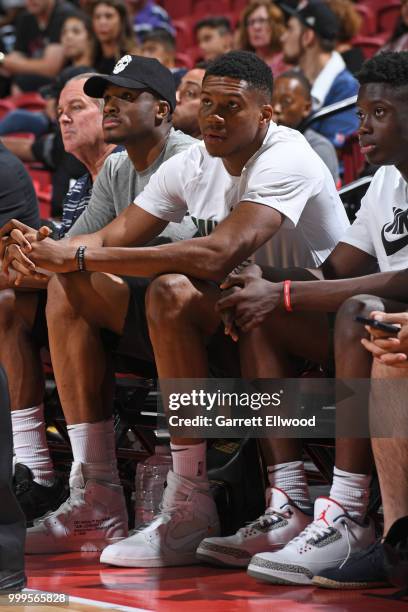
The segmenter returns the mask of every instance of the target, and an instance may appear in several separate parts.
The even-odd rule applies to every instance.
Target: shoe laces
[[[293,538],[292,542],[298,542],[307,538],[316,541],[322,537],[330,534],[332,530],[332,526],[318,525],[317,521],[313,521],[305,527],[305,528],[297,537]]]
[[[266,512],[255,520],[249,523],[237,531],[245,537],[251,535],[262,529],[268,528],[274,524],[276,524],[279,520],[284,519],[293,514],[291,510],[284,512],[279,511],[271,507],[266,510]]]

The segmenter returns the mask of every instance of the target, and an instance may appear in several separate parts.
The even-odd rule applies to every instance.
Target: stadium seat
[[[193,68],[194,64],[194,62],[191,56],[187,53],[185,53],[177,52],[175,58],[175,63],[178,68],[185,68],[189,69]]]
[[[178,52],[185,53],[186,49],[190,47],[194,46],[195,40],[194,42],[193,20],[189,18],[179,19],[173,21],[173,25],[176,31],[176,48]]]
[[[378,35],[376,36],[358,36],[354,38],[352,42],[354,47],[360,47],[363,52],[365,59],[369,58],[376,54],[384,45],[386,41],[386,37]]]
[[[356,133],[347,137],[345,143],[341,149],[340,154],[340,159],[343,164],[344,169],[343,182],[346,185],[357,179],[364,168],[365,160],[360,147],[357,134]]]
[[[377,33],[384,33],[391,34],[393,31],[401,13],[401,5],[400,0],[387,0],[387,3],[377,9]]]
[[[355,4],[355,8],[361,17],[362,19],[361,26],[359,32],[359,36],[372,36],[376,34],[377,30],[377,25],[376,16],[375,12],[371,9],[369,5],[361,3],[357,3],[359,4]]]
[[[11,101],[14,105],[16,109],[17,108],[33,111],[40,111],[44,109],[46,103],[44,99],[41,95],[36,92],[29,92],[23,93],[11,97]]]
[[[230,0],[200,0],[193,6],[193,16],[198,19],[210,16],[210,15],[219,16],[223,16],[230,11],[231,7],[230,4]]]
[[[0,99],[0,119],[4,117],[8,112],[12,111],[15,107],[12,102],[8,99]]]
[[[173,20],[185,17],[191,15],[193,8],[193,0],[164,0],[160,3],[169,14]]]

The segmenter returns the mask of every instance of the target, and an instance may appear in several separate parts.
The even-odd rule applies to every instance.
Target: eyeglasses
[[[247,27],[252,27],[256,25],[265,25],[269,24],[270,20],[269,18],[259,18],[261,17],[257,18],[248,19],[246,23]]]

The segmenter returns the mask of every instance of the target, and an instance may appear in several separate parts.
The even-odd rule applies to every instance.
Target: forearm
[[[362,294],[368,294],[404,302],[408,302],[408,270],[403,270],[395,272],[379,273],[350,279],[334,280],[325,280],[309,282],[293,281],[291,287],[291,302],[294,310],[305,310],[329,312],[335,312],[345,300],[355,295]]]
[[[3,67],[10,73],[16,75],[29,73],[52,78],[56,76],[62,67],[63,61],[60,62],[56,61],[50,61],[50,58],[46,58],[34,59],[28,58],[21,54],[16,54],[12,53],[4,59]]]
[[[114,274],[149,277],[167,273],[178,273],[205,280],[222,281],[225,277],[240,261],[240,255],[234,254],[227,256],[208,246],[208,238],[197,238],[174,243],[151,247],[127,248],[106,247],[102,248],[86,248],[85,263],[87,271],[101,271]]]

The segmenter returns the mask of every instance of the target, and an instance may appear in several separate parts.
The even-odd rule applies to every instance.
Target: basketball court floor
[[[375,589],[363,591],[331,590],[304,587],[276,586],[258,582],[248,576],[242,570],[222,569],[199,565],[190,567],[137,569],[121,568],[103,565],[98,562],[98,555],[91,553],[72,553],[61,555],[39,555],[27,557],[28,590],[69,594],[70,600],[69,605],[33,606],[0,606],[1,612],[34,611],[49,612],[60,611],[95,612],[99,610],[121,610],[171,612],[296,612],[395,612],[408,610],[408,600],[396,601],[389,598],[396,589]]]

